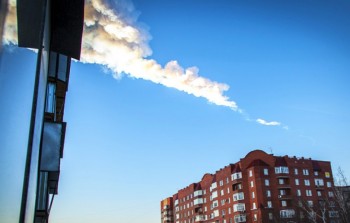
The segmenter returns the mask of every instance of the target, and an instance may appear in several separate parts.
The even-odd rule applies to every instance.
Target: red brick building
[[[174,222],[173,213],[174,206],[173,205],[173,200],[172,196],[161,201],[161,223]]]
[[[228,165],[212,174],[205,174],[200,182],[191,184],[165,200],[171,202],[165,209],[164,201],[161,202],[162,216],[162,222],[179,223],[192,223],[196,222],[211,223],[266,222],[316,222],[338,222],[337,218],[338,214],[334,200],[332,169],[329,161],[318,161],[309,159],[285,156],[275,156],[256,149],[249,153],[237,163]],[[167,222],[163,214],[167,212]],[[168,216],[170,212],[171,206],[173,215]]]

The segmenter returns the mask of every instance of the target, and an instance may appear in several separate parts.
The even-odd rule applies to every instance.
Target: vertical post
[[[42,10],[40,35],[39,36],[40,40],[39,40],[41,44],[38,50],[37,62],[36,67],[34,87],[31,114],[29,130],[28,142],[26,158],[24,171],[24,175],[22,193],[20,212],[19,219],[19,223],[25,223],[26,215],[27,211],[28,191],[29,184],[30,178],[30,173],[32,161],[33,146],[35,126],[37,121],[43,121],[41,120],[36,120],[37,107],[39,87],[40,74],[42,54],[42,47],[44,32],[45,23],[46,9],[46,1],[43,1],[43,5]]]

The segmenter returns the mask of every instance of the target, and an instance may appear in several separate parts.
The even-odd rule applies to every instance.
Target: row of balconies
[[[35,222],[46,222],[49,214],[50,205],[49,198],[53,199],[53,196],[58,193],[58,184],[60,172],[60,161],[63,156],[63,151],[65,135],[66,125],[63,121],[64,106],[69,76],[70,57],[65,56],[54,52],[50,52],[49,61],[48,78],[45,102],[44,118],[44,122],[42,135],[39,178],[37,192],[37,205],[35,216]]]

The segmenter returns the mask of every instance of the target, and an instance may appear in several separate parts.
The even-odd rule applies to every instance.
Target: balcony
[[[239,213],[245,212],[245,203],[236,203],[238,204],[234,204],[233,207],[233,212],[241,212]]]
[[[246,215],[245,214],[241,214],[239,215],[235,215],[234,217],[234,221],[235,223],[246,222]]]
[[[203,211],[202,207],[195,207],[195,210],[194,210],[196,214],[202,214],[203,212]]]
[[[232,190],[234,191],[238,191],[242,190],[242,183],[238,182],[234,183],[232,186]]]
[[[205,221],[205,216],[203,215],[196,215],[195,218],[195,222],[201,222]]]
[[[193,203],[195,207],[202,206],[202,205],[204,202],[203,203],[203,198],[197,198],[195,199],[194,199]]]
[[[294,218],[295,216],[295,211],[292,209],[288,209],[286,210],[281,210],[280,213],[280,218],[285,218],[283,219],[290,218]]]
[[[232,173],[231,178],[234,183],[241,182],[242,180],[242,172],[238,172],[233,174]]]
[[[194,191],[194,197],[201,197],[203,194],[202,190],[196,190],[198,191]]]

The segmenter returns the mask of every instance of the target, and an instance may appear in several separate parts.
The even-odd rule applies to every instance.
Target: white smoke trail
[[[8,10],[6,18],[4,32],[3,36],[3,40],[4,44],[17,44],[17,19],[16,4],[16,0],[9,0],[8,3]]]
[[[228,85],[212,81],[199,75],[197,67],[183,68],[175,61],[170,61],[163,67],[154,60],[144,58],[152,54],[148,44],[149,39],[149,35],[146,31],[139,28],[135,20],[131,19],[128,21],[114,11],[106,1],[98,0],[90,0],[86,2],[85,11],[85,30],[83,36],[83,43],[81,59],[84,62],[101,64],[106,66],[114,72],[116,77],[120,77],[120,73],[124,73],[134,78],[139,78],[179,90],[198,97],[202,97],[214,104],[228,107],[236,111],[238,108],[235,102],[222,94],[229,89]]]
[[[204,98],[215,105],[224,106],[238,112],[243,115],[248,115],[238,107],[236,103],[223,94],[230,88],[227,84],[216,82],[200,76],[196,67],[182,68],[177,61],[170,61],[163,67],[154,60],[146,58],[152,54],[152,52],[148,44],[150,37],[147,31],[139,26],[133,5],[128,1],[121,0],[112,2],[108,0],[86,0],[85,5],[84,28],[82,43],[81,61],[87,63],[100,64],[112,71],[115,78],[120,78],[123,73],[133,78],[138,78],[151,81],[155,83],[179,90],[195,96]],[[4,39],[4,43],[17,43],[16,10],[15,0],[10,0],[9,5],[9,12],[6,23]],[[263,125],[281,125],[277,121],[267,122],[261,119],[257,119],[256,122]]]

